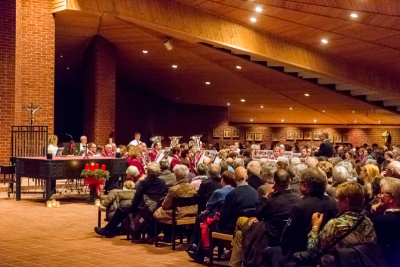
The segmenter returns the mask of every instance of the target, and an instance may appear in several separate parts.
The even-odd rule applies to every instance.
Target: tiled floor
[[[134,244],[126,240],[126,235],[110,239],[98,237],[92,229],[97,225],[97,210],[95,206],[86,204],[82,197],[62,197],[60,208],[46,208],[40,195],[22,195],[22,201],[18,202],[13,199],[7,199],[7,194],[3,192],[0,196],[0,266],[186,266],[204,266],[192,262],[185,251],[186,246],[178,246],[174,253],[169,245],[157,248],[153,245],[141,244]]]

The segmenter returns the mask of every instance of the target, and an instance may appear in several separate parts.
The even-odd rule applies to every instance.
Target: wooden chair
[[[234,237],[233,234],[226,234],[217,232],[213,232],[211,228],[209,228],[209,266],[213,267],[214,253],[214,240],[218,240],[218,259],[221,259],[221,256],[223,252],[223,243],[220,241],[231,242],[232,242]],[[255,215],[256,208],[250,208],[252,209],[248,209],[237,211],[236,214],[236,222],[239,217],[254,217]]]
[[[8,183],[9,185],[8,193],[8,197],[10,197],[10,193],[14,193],[15,174],[15,165],[3,165],[1,166],[0,167],[0,175],[3,175],[3,179],[2,180],[0,176],[0,182],[3,182],[4,184]],[[8,177],[5,176],[7,175]]]
[[[176,219],[176,209],[179,207],[185,207],[194,205],[198,205],[198,196],[193,196],[195,197],[185,198],[174,198],[172,202],[172,219],[170,220],[155,220],[155,246],[158,247],[158,232],[157,227],[159,223],[166,224],[168,224],[172,226],[172,249],[174,252],[175,248],[175,238],[176,228],[177,226],[194,225],[195,223],[195,217],[191,218],[188,218]],[[180,244],[184,243],[183,242],[183,239],[182,230],[180,233]],[[188,234],[188,239],[190,238]]]

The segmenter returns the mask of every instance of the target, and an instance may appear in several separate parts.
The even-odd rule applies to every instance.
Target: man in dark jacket
[[[280,247],[268,248],[263,251],[263,261],[269,266],[279,266],[280,263],[283,266],[290,261],[294,253],[307,250],[308,233],[310,232],[312,225],[311,221],[313,213],[318,212],[324,214],[321,229],[328,221],[336,216],[338,212],[335,199],[324,195],[327,185],[327,181],[321,170],[314,168],[308,168],[302,172],[300,179],[300,190],[304,198],[299,202],[294,205],[290,213],[288,221],[283,231],[280,243]]]
[[[319,137],[322,142],[319,149],[314,155],[316,157],[322,156],[326,156],[328,158],[332,157],[334,153],[333,146],[333,145],[329,140],[329,134],[327,133],[322,133]]]
[[[138,183],[136,187],[136,192],[133,198],[130,206],[123,206],[118,208],[113,216],[108,223],[104,228],[96,227],[94,229],[97,234],[108,237],[111,237],[115,235],[118,225],[131,213],[137,213],[139,205],[142,201],[144,195],[160,195],[168,193],[168,189],[164,180],[158,178],[159,170],[160,172],[159,164],[154,162],[150,162],[148,166],[148,176],[143,180]]]
[[[262,185],[264,184],[261,178],[260,179],[261,168],[260,163],[257,161],[250,161],[247,166],[248,176],[247,181],[248,185],[252,187],[256,190]]]
[[[221,179],[219,176],[221,171],[221,168],[219,164],[213,163],[212,165],[211,163],[208,173],[210,176],[210,178],[203,180],[203,181],[200,185],[199,189],[197,193],[200,197],[205,196],[211,196],[214,192],[216,190],[222,188]]]
[[[389,267],[400,266],[400,214],[400,180],[395,178],[384,178],[381,183],[380,203],[372,207],[373,213],[382,213],[382,215],[374,216],[370,218],[374,226],[377,237],[378,244],[381,248]]]

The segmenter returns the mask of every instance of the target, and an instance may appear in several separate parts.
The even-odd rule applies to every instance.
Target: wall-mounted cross
[[[34,108],[33,105],[33,103],[31,103],[30,107],[23,107],[27,110],[31,112],[30,113],[31,126],[33,125],[34,117],[35,114],[41,107]]]

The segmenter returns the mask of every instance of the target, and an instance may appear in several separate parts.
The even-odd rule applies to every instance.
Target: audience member
[[[336,197],[336,192],[339,185],[343,183],[347,182],[350,177],[347,171],[344,167],[342,167],[338,166],[340,167],[336,167],[333,169],[332,182],[332,186],[327,189],[326,192],[329,196],[334,197]]]
[[[263,183],[264,184],[257,188],[257,191],[260,199],[264,197],[264,196],[268,196],[272,191],[272,187],[274,174],[277,170],[277,164],[274,162],[268,162],[264,164],[263,164],[261,168],[261,178]]]
[[[244,162],[242,158],[236,158],[233,162],[233,169],[236,170],[236,168],[240,167],[244,167]]]
[[[126,181],[130,180],[134,182],[135,184],[141,177],[141,175],[137,167],[135,166],[130,166],[127,168],[126,175]]]
[[[368,203],[364,203],[365,207],[364,210],[367,214],[371,214],[372,210],[371,212],[372,206],[373,206],[379,203],[380,196],[379,198],[379,196],[381,192],[381,182],[384,177],[382,176],[377,176],[372,180],[371,185],[372,195],[371,199],[373,199]]]
[[[208,172],[210,176],[210,178],[206,179],[201,183],[197,193],[199,196],[209,198],[213,194],[215,190],[222,188],[221,181],[220,177],[219,177],[221,169],[219,165],[219,164],[214,163],[210,165]]]
[[[251,161],[248,163],[247,170],[248,174],[247,183],[256,190],[261,186],[263,185],[263,182],[261,178],[260,177],[261,171],[261,167],[258,161]]]
[[[234,160],[231,158],[227,158],[226,162],[228,166],[228,170],[232,171],[233,172],[234,172],[233,163]]]
[[[130,206],[132,200],[136,191],[135,188],[135,183],[131,180],[126,180],[123,186],[123,190],[112,190],[108,193],[107,197],[103,200],[102,205],[106,210],[106,217],[108,221],[111,219],[117,209],[121,206]]]
[[[207,164],[201,163],[199,165],[198,163],[197,170],[198,176],[194,177],[191,183],[198,192],[200,186],[203,181],[207,179],[207,175],[209,167]]]
[[[286,170],[288,173],[290,177],[290,188],[293,192],[299,194],[297,195],[301,195],[299,184],[299,180],[300,180],[296,175],[296,166],[290,165]]]
[[[318,160],[314,157],[308,157],[306,161],[306,165],[307,163],[308,167],[312,168],[315,168],[318,163]]]
[[[159,178],[165,181],[167,187],[170,188],[175,185],[177,181],[174,173],[170,171],[170,165],[167,159],[162,159],[159,164],[160,166],[160,173]]]
[[[300,158],[297,157],[293,157],[290,161],[291,165],[296,166],[300,164],[301,164],[301,162]]]

